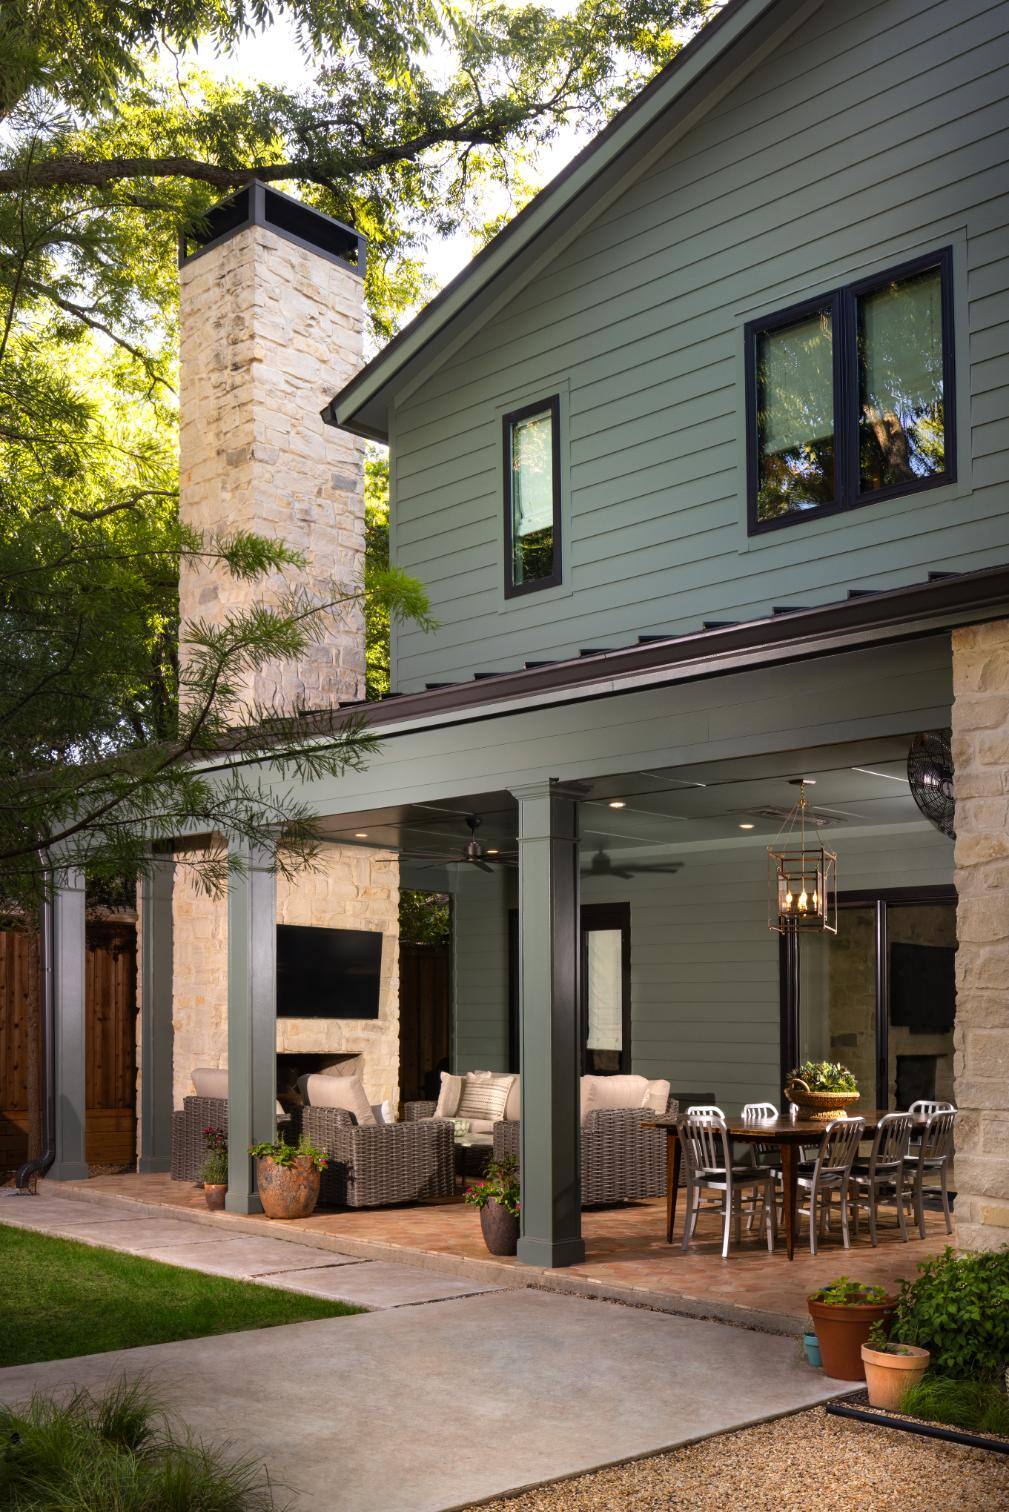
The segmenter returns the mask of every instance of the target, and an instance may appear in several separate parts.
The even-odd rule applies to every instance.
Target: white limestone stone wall
[[[958,1244],[966,1248],[998,1247],[1009,1241],[1009,620],[955,630],[953,637],[954,704],[952,717],[957,829],[955,857],[958,904],[957,1002],[955,1036],[955,1097],[959,1110],[956,1162]]]

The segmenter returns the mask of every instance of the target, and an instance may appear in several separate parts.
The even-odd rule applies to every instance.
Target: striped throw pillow
[[[455,1116],[459,1118],[495,1121],[503,1119],[508,1097],[515,1079],[515,1075],[497,1075],[488,1072],[466,1073],[463,1082],[462,1094]]]

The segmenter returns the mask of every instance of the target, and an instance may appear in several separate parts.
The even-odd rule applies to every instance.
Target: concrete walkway
[[[103,1204],[49,1195],[33,1197],[0,1195],[0,1222],[217,1275],[264,1284],[377,1310],[467,1296],[500,1289],[489,1283],[460,1280],[417,1267],[362,1259],[327,1249],[268,1237],[215,1230],[212,1223],[198,1225],[185,1217],[132,1215],[114,1203]]]
[[[510,1289],[480,1296],[0,1370],[0,1400],[21,1400],[38,1390],[99,1389],[111,1378],[144,1374],[197,1435],[261,1457],[295,1508],[332,1512],[436,1512],[682,1443],[806,1406],[847,1389],[800,1364],[796,1341],[717,1324],[534,1291]]]

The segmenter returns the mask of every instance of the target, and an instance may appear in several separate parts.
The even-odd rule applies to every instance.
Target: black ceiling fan
[[[643,873],[652,873],[675,874],[681,870],[684,863],[677,861],[672,862],[638,863],[631,862],[621,865],[614,865],[609,853],[601,848],[594,853],[590,865],[582,868],[582,874],[586,876],[627,879]]]
[[[481,843],[477,838],[477,831],[483,822],[479,815],[471,814],[466,817],[465,822],[470,832],[470,838],[463,845],[460,853],[448,856],[434,852],[404,851],[400,854],[408,858],[425,860],[433,864],[449,864],[464,863],[489,873],[497,866],[511,867],[517,864],[513,853],[495,853],[489,856]]]

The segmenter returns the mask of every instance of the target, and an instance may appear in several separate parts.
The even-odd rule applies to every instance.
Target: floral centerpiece
[[[825,1121],[844,1116],[846,1107],[858,1101],[860,1095],[857,1082],[852,1072],[840,1063],[807,1060],[791,1071],[784,1090],[788,1100],[800,1108],[808,1117]]]
[[[479,1209],[483,1236],[491,1255],[512,1255],[516,1253],[519,1233],[520,1189],[517,1159],[509,1155],[488,1163],[485,1177],[469,1186],[464,1194],[464,1202]]]

